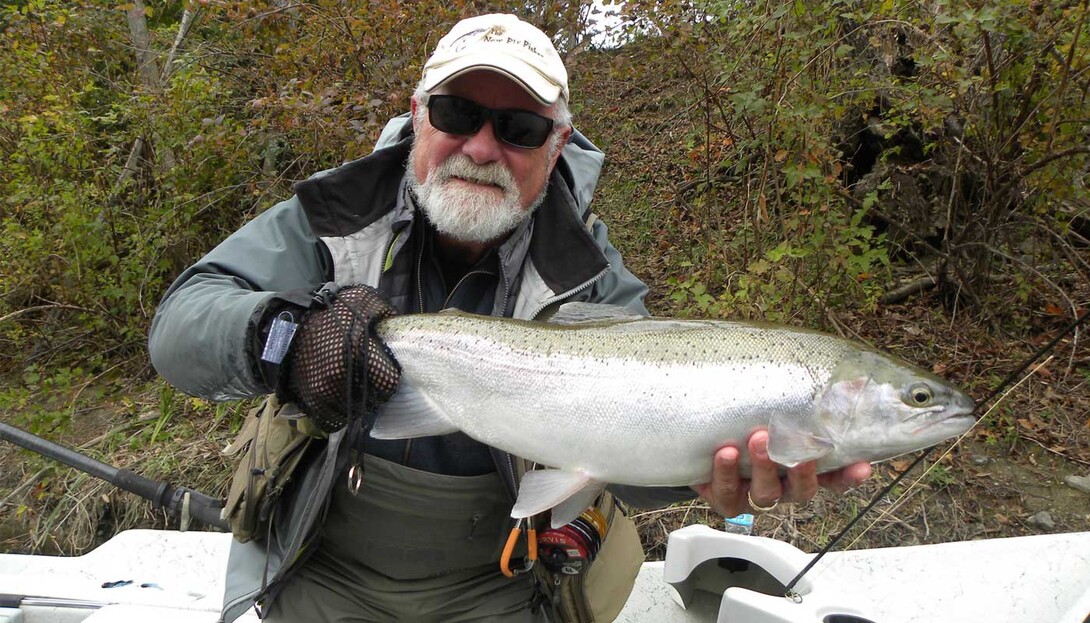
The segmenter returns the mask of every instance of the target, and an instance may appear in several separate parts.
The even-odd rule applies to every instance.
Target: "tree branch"
[[[1021,172],[1020,177],[1024,178],[1053,162],[1053,161],[1079,154],[1085,154],[1090,153],[1090,147],[1084,146],[1074,147],[1058,152],[1046,156],[1028,166]]]
[[[919,278],[888,292],[881,297],[881,303],[886,305],[898,303],[921,291],[934,287],[938,283],[938,279],[934,276],[928,275]]]
[[[17,310],[0,317],[0,323],[12,319],[25,313],[41,310],[50,309],[65,309],[95,313],[95,311],[84,307],[57,303],[50,303],[52,304],[28,307]]]
[[[173,64],[178,50],[188,31],[196,17],[198,11],[187,7],[184,11],[173,43],[162,69],[160,76],[160,84],[165,85],[173,71]]]

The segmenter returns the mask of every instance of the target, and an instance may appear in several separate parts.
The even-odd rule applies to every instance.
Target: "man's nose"
[[[477,164],[485,164],[499,160],[501,156],[503,147],[496,137],[491,120],[486,120],[480,129],[473,135],[466,138],[462,147],[462,152]]]

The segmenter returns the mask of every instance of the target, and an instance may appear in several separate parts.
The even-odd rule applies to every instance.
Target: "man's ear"
[[[420,128],[418,127],[419,119],[417,114],[418,106],[418,101],[416,97],[410,97],[411,118],[413,126],[414,134],[419,135]]]
[[[564,147],[568,142],[571,136],[573,129],[570,125],[561,130],[561,137],[556,150],[552,157],[549,168],[550,172],[554,169],[557,162],[562,152]]]

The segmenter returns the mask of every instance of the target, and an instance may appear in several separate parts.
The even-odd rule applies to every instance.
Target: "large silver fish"
[[[749,470],[745,441],[756,428],[768,427],[771,460],[788,467],[814,459],[823,473],[860,461],[875,462],[927,447],[971,428],[973,399],[937,376],[854,342],[814,331],[762,323],[638,317],[619,307],[568,303],[547,323],[451,313],[400,316],[380,322],[378,332],[403,367],[400,391],[380,410],[372,433],[376,438],[393,439],[446,434],[460,430],[486,444],[553,468],[529,472],[522,482],[512,517],[527,517],[552,508],[554,526],[573,520],[608,483],[648,486],[693,485],[710,481],[713,453],[727,443],[740,448],[743,471]]]

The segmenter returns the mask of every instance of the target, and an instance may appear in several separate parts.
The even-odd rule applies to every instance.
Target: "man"
[[[571,127],[566,69],[547,35],[510,15],[486,15],[462,21],[438,43],[412,100],[410,119],[400,118],[388,126],[375,153],[297,185],[296,196],[255,218],[182,274],[168,292],[154,320],[149,343],[153,364],[182,391],[218,401],[273,393],[300,406],[326,438],[314,446],[268,523],[267,533],[232,547],[224,615],[230,621],[258,599],[271,621],[542,621],[556,613],[536,599],[541,588],[528,579],[510,579],[499,573],[499,546],[507,533],[515,477],[510,457],[460,434],[401,441],[369,440],[360,416],[395,390],[398,370],[381,344],[365,330],[369,322],[390,314],[432,312],[451,307],[477,313],[529,318],[562,301],[610,302],[644,314],[645,286],[628,271],[588,206],[601,166],[603,154]],[[747,440],[753,460],[752,481],[738,478],[738,449],[725,447],[709,459],[714,477],[695,491],[723,515],[771,508],[779,501],[807,501],[821,484],[838,490],[862,482],[870,468],[861,464],[819,479],[812,464],[794,467],[783,480],[767,456],[767,434],[762,430]],[[689,490],[618,487],[613,492],[634,506],[662,505],[694,496]]]

